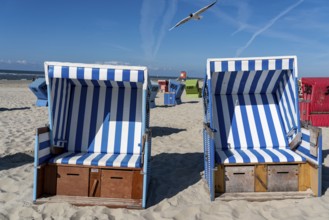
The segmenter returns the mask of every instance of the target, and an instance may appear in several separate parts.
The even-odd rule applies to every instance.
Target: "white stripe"
[[[310,130],[303,128],[301,128],[301,132],[306,135],[310,136]]]
[[[43,142],[51,140],[50,139],[49,132],[44,133],[38,135],[39,144]]]
[[[226,164],[230,162],[229,161],[227,155],[223,152],[225,151],[220,150],[216,152],[219,154],[219,155],[221,162]]]
[[[63,88],[62,87],[62,80],[60,79],[58,79],[58,86],[56,97],[57,102],[56,100],[55,112],[53,112],[54,116],[53,126],[54,138],[57,134],[56,133],[58,123],[59,111],[62,109],[59,109],[59,105],[62,98],[60,95],[60,91],[61,92]]]
[[[317,160],[315,160],[308,155],[307,155],[303,153],[297,149],[296,152],[297,153],[299,154],[306,159],[312,163],[316,165],[320,165],[319,164]]]
[[[253,148],[260,148],[259,138],[257,134],[257,128],[255,122],[254,114],[252,108],[252,106],[250,102],[250,96],[248,95],[244,95],[244,99],[246,106],[246,110],[249,124],[252,140],[253,144]]]
[[[81,148],[82,152],[87,152],[88,150],[89,144],[90,126],[91,119],[93,98],[94,91],[94,87],[89,85],[87,89],[86,99],[85,108],[84,120],[83,129],[82,141],[81,144],[82,144]],[[86,82],[90,83],[92,82],[88,81]]]
[[[123,70],[121,69],[115,69],[114,78],[114,79],[116,82],[124,80],[123,79]]]
[[[234,112],[236,120],[238,136],[239,136],[240,146],[242,149],[246,149],[247,147],[247,142],[244,127],[244,125],[241,112],[241,107],[238,101],[238,97],[237,95],[233,95],[233,100],[235,100],[235,105]]]
[[[262,74],[260,74],[260,77],[257,83],[256,89],[255,89],[254,93],[260,93],[265,82],[266,78],[269,73],[269,72],[267,69],[266,71],[262,71]]]
[[[231,146],[231,148],[235,148],[234,141],[231,126],[230,116],[228,106],[227,96],[225,95],[221,95],[220,97],[222,101],[222,112],[223,112],[225,128],[224,128],[227,135],[227,144],[228,142]],[[222,148],[224,147],[223,145]]]
[[[132,155],[132,156],[128,162],[128,167],[136,167],[136,163],[139,158],[139,155]]]
[[[228,61],[228,71],[236,71],[235,66],[235,62],[237,61]]]
[[[302,157],[289,149],[280,149],[284,151],[293,157],[295,162],[301,162],[302,161]]]
[[[68,164],[76,164],[77,160],[86,153],[79,153],[75,155],[69,159]]]
[[[67,83],[68,92],[67,97],[68,97],[65,104],[66,104],[65,114],[65,118],[64,121],[67,122],[68,116],[69,106],[71,94],[71,90],[70,86],[71,87],[69,83]],[[64,131],[63,134],[64,136],[61,138],[64,139],[66,138],[67,140],[66,132],[68,125],[67,127],[67,123],[66,122],[63,126]],[[64,146],[64,143],[62,143],[61,146]]]
[[[310,142],[308,142],[302,139],[302,141],[300,145],[302,147],[308,150],[310,150]]]
[[[250,90],[253,80],[255,77],[256,72],[255,71],[251,71],[244,74],[248,74],[248,75],[245,85],[243,93],[246,94],[250,92]]]
[[[261,155],[262,155],[266,163],[267,162],[273,162],[272,157],[265,152],[264,150],[260,149],[253,149],[260,154]]]
[[[271,132],[268,125],[266,116],[265,112],[264,105],[262,102],[261,97],[260,95],[256,95],[255,98],[256,98],[257,106],[259,113],[261,124],[264,135],[266,146],[270,148],[274,146],[273,145],[271,138]]]
[[[131,70],[130,73],[130,82],[138,82],[138,71],[136,70]]]
[[[127,154],[119,154],[119,156],[116,156],[118,157],[114,160],[113,165],[113,167],[121,167],[121,163],[124,158],[126,155]]]
[[[286,99],[285,92],[287,88],[287,85],[285,78],[283,84],[286,85],[284,88],[282,84],[281,83],[282,87],[281,88],[282,100],[284,108],[285,111],[287,116],[289,125],[289,129],[293,128],[292,119],[288,110],[289,102],[288,104],[289,100]],[[286,93],[287,97],[289,94],[290,93]]]
[[[249,158],[251,163],[257,163],[258,161],[257,157],[249,150],[243,150],[243,151]]]
[[[269,103],[273,103],[274,104],[269,104],[270,111],[272,118],[275,130],[276,137],[278,138],[279,148],[288,146],[285,140],[285,136],[284,136],[280,122],[280,120],[276,107],[276,103],[275,105],[272,93],[271,95],[266,95]]]
[[[289,69],[289,59],[282,59],[282,69],[286,70]]]
[[[54,66],[54,71],[53,78],[62,78],[62,74],[61,76],[62,70],[62,66]]]
[[[84,80],[91,80],[92,78],[92,68],[84,68]]]
[[[66,81],[65,79],[63,84],[64,84],[61,88],[61,89],[63,92],[63,94],[61,98],[62,102],[61,110],[60,119],[59,118],[60,122],[58,132],[60,134],[57,134],[59,140],[60,139],[64,139],[64,137],[60,136],[62,131],[63,131],[64,127],[63,129],[64,123],[64,113],[66,112],[65,105],[66,104],[65,101],[66,96],[67,92],[67,83],[68,85],[67,79]],[[65,132],[64,135],[65,137]]]
[[[222,63],[218,61],[215,61],[214,64],[214,72],[221,72],[222,70]]]
[[[103,131],[104,110],[105,101],[106,97],[106,87],[100,87],[99,90],[99,95],[97,117],[96,128],[99,130],[96,130],[95,141],[94,148],[94,152],[101,152],[102,139]]]
[[[92,160],[98,156],[99,155],[101,154],[99,153],[93,153],[91,154],[86,158],[85,159],[83,162],[83,165],[91,165]]]
[[[50,147],[45,148],[43,149],[38,151],[38,157],[39,159],[45,156],[50,155]]]
[[[221,94],[227,94],[227,90],[228,84],[230,77],[230,73],[225,73],[224,76],[220,76],[225,78],[223,78],[222,87],[220,93]]]
[[[54,163],[61,164],[62,163],[62,159],[71,154],[73,153],[71,152],[67,152],[58,156],[53,159]]]
[[[216,89],[217,85],[217,81],[219,76],[219,73],[217,72],[213,74],[213,79],[211,81],[212,90],[212,94],[209,94],[209,96],[211,96],[215,94],[217,87]]]
[[[128,142],[129,124],[130,120],[129,119],[130,108],[131,92],[131,87],[128,86],[130,86],[129,83],[125,82],[124,83],[125,87],[124,100],[122,124],[121,143],[120,149],[120,153],[125,154],[127,153],[128,147]],[[133,109],[136,106],[132,106]]]
[[[243,60],[241,63],[242,71],[249,71],[249,64],[248,60]]]
[[[114,154],[105,154],[105,156],[101,158],[98,162],[98,166],[105,166],[106,165],[106,161]]]
[[[76,86],[75,88],[73,104],[71,115],[71,120],[70,129],[69,134],[70,132],[68,143],[68,151],[75,151],[75,142],[77,133],[78,121],[78,116],[80,105],[80,104],[81,86]],[[80,147],[79,145],[78,147]]]
[[[268,65],[269,69],[270,70],[275,70],[276,68],[275,64],[276,62],[277,61],[272,59],[267,61],[269,61]]]
[[[69,67],[69,78],[72,79],[76,79],[77,77],[77,67]]]
[[[233,157],[235,158],[235,162],[238,163],[244,163],[243,158],[236,150],[231,150],[232,154],[233,152]]]
[[[101,68],[99,71],[99,80],[107,80],[107,69]]]
[[[141,144],[142,130],[142,104],[143,90],[139,89],[138,88],[137,93],[136,108],[135,123],[134,138],[133,153],[136,154],[140,154],[141,150],[141,148],[139,144]]]
[[[244,72],[239,71],[241,72],[238,72],[236,77],[234,81],[232,92],[232,94],[237,94],[238,92],[238,90],[240,86],[243,73]]]
[[[267,149],[269,150],[278,157],[279,157],[279,161],[282,162],[287,162],[288,161],[285,155],[283,155],[280,151],[273,149]]]
[[[279,103],[278,103],[280,110],[282,120],[285,128],[285,132],[288,133],[289,131],[287,130],[289,130],[288,126],[287,122],[288,123],[285,119],[283,106],[282,102],[282,98],[281,100],[279,93],[279,90],[277,90],[276,95]]]
[[[217,99],[215,97],[217,96],[212,96],[208,97],[213,99],[213,107],[212,105],[213,111],[213,129],[214,127],[217,131],[217,135],[215,135],[215,139],[214,144],[217,151],[221,150],[223,146],[221,146],[221,137],[220,133],[219,124],[218,114],[219,110],[217,108]]]
[[[266,93],[273,93],[273,90],[276,85],[277,85],[279,76],[280,76],[281,71],[275,71],[271,80],[267,88]]]
[[[114,153],[115,146],[115,138],[116,128],[117,112],[118,102],[119,88],[117,87],[113,88],[112,89],[112,94],[111,103],[110,116],[109,127],[108,142],[107,149],[107,153]]]
[[[255,60],[255,71],[262,70],[263,69],[262,66],[262,60]]]

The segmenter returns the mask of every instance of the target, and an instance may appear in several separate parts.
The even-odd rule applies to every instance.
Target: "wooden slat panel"
[[[57,166],[47,165],[46,167],[45,165],[44,178],[44,193],[48,195],[56,195],[57,181]]]
[[[42,166],[37,169],[37,198],[40,198],[44,192],[44,183],[45,177],[44,179],[45,166]]]
[[[303,164],[300,164],[299,167],[299,171],[298,190],[301,191],[305,191],[310,188],[310,165],[307,163]]]
[[[101,179],[101,169],[93,168],[91,170],[90,168],[89,185],[89,196],[92,197],[100,197]]]
[[[309,166],[310,168],[310,186],[312,191],[315,196],[317,196],[319,192],[319,190],[323,190],[318,188],[318,168],[315,167],[311,165]]]
[[[40,127],[42,128],[37,128],[37,133],[40,134],[45,133],[50,131],[49,128],[50,127]]]
[[[268,191],[273,192],[298,191],[298,166],[296,165],[269,165],[268,168]]]
[[[104,170],[106,169],[102,170],[101,185],[101,197],[114,198],[124,198],[131,199],[132,189],[133,171],[113,170]]]
[[[256,165],[255,168],[255,192],[266,192],[267,190],[267,166],[265,165]]]
[[[89,182],[89,168],[70,167],[62,166],[58,166],[57,179],[57,194],[59,195],[80,196],[88,196]]]
[[[132,189],[132,193],[131,198],[134,199],[142,199],[143,187],[143,175],[139,172],[141,171],[133,171],[133,178]]]
[[[254,166],[231,166],[229,167],[225,167],[225,192],[254,192],[255,189],[254,184]]]
[[[225,178],[224,165],[218,165],[217,167],[217,171],[216,169],[214,177],[215,179],[215,192],[218,193],[224,193],[225,191]]]

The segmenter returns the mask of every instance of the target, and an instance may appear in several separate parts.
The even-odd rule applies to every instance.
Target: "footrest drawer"
[[[57,193],[58,195],[79,196],[88,196],[89,176],[89,168],[73,167],[62,166],[58,166],[57,171]]]
[[[225,168],[225,192],[254,192],[254,166],[228,166],[226,167]]]
[[[298,191],[298,165],[268,165],[268,191],[271,192],[275,192],[294,191]]]

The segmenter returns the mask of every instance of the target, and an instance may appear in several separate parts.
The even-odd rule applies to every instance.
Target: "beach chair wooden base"
[[[68,165],[49,164],[38,167],[38,186],[37,193],[38,197],[35,203],[56,202],[61,202],[65,201],[77,205],[102,205],[110,207],[118,207],[141,208],[143,184],[143,176],[140,168],[125,168],[103,167],[88,166]]]
[[[320,189],[318,187],[318,168],[309,162],[303,163],[274,163],[268,164],[218,165],[216,170],[214,171],[215,181],[215,194],[220,197],[232,198],[230,197],[241,193],[243,199],[245,195],[257,198],[259,197],[253,194],[264,193],[269,195],[273,195],[273,198],[286,198],[285,193],[289,197],[305,197],[310,195],[317,196]],[[262,199],[262,194],[258,194],[261,201]],[[273,199],[268,196],[268,200]]]

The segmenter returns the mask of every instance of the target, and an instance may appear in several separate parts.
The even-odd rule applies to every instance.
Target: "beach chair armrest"
[[[206,132],[207,132],[210,137],[210,138],[214,139],[215,135],[216,130],[215,132],[215,130],[211,128],[209,123],[203,123],[203,126]]]
[[[295,149],[301,144],[302,140],[302,134],[300,131],[289,144],[290,149],[293,150]]]
[[[145,148],[145,146],[148,140],[150,135],[151,135],[151,129],[147,129],[143,136],[142,137],[142,149],[141,154],[142,152],[141,159],[141,164],[144,164]]]

